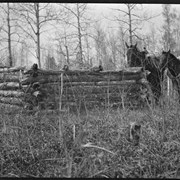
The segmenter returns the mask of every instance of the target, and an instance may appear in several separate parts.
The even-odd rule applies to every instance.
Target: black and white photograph
[[[180,178],[180,4],[151,3],[129,2],[44,2],[0,2],[0,9],[0,178],[146,178]]]

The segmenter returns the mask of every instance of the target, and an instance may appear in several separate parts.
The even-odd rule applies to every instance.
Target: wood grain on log
[[[112,81],[106,82],[108,81],[93,82],[68,82],[64,83],[64,86],[69,86],[67,87],[72,86],[106,86],[104,87],[113,86],[125,86],[123,85],[127,86],[132,84],[136,84],[136,81],[134,80],[125,80],[123,81]]]
[[[87,74],[92,75],[96,75],[100,73],[106,74],[113,73],[113,74],[116,73],[122,73],[120,74],[124,73],[125,75],[128,74],[133,74],[138,72],[142,72],[142,68],[140,67],[133,67],[135,68],[130,68],[122,69],[118,71],[107,71],[97,72],[93,72],[89,70],[71,70],[65,71],[61,70],[57,71],[51,70],[38,69],[37,72],[38,74],[45,75],[60,75],[62,73],[69,75],[75,75],[79,74],[80,76],[84,74],[84,75]],[[24,71],[24,74],[32,74],[33,72],[33,70],[32,69]]]
[[[0,103],[9,104],[13,105],[17,105],[22,106],[23,104],[23,100],[19,98],[11,97],[0,97]]]
[[[83,75],[75,74],[70,76],[66,75],[64,75],[63,80],[63,82],[91,82],[108,81],[118,81],[129,80],[133,80],[137,81],[143,78],[144,77],[142,73],[127,74],[125,75],[118,72],[112,74],[108,74],[98,73],[98,75],[93,73],[93,75],[89,73],[90,74]],[[28,84],[36,82],[42,83],[59,82],[61,81],[61,77],[60,76],[52,75],[40,75],[36,77],[28,77],[24,79],[21,80],[22,85]]]
[[[3,82],[5,83],[0,83],[0,90],[15,90],[19,89],[19,83],[17,82]]]
[[[19,82],[20,80],[19,75],[15,74],[5,73],[0,73],[0,82]]]
[[[11,109],[18,110],[22,110],[22,106],[20,105],[13,105],[8,103],[4,103],[0,102],[0,107],[4,109],[5,107],[5,110],[9,111],[7,113],[9,112],[10,113],[12,112],[8,110],[10,109],[13,110]],[[14,114],[14,111],[13,112]]]
[[[7,97],[23,97],[24,93],[20,91],[10,91],[4,90],[0,90],[0,96]]]

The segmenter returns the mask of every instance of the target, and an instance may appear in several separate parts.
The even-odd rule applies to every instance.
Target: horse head
[[[131,45],[129,46],[126,42],[127,52],[126,54],[127,56],[128,65],[131,67],[137,67],[142,66],[141,59],[141,57],[139,55],[140,53],[137,47],[137,42],[135,45]]]
[[[145,56],[144,52],[139,51],[139,49],[137,47],[137,42],[135,45],[131,45],[129,46],[126,42],[127,51],[126,56],[127,54],[127,60],[130,67],[142,67],[142,63],[145,58]]]

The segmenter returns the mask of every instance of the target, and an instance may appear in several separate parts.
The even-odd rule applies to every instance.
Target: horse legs
[[[159,104],[159,100],[161,95],[162,94],[161,89],[160,79],[157,79],[160,77],[155,77],[155,75],[151,73],[147,76],[147,79],[150,84],[151,90],[154,97],[153,97],[155,101],[156,106],[157,105]]]

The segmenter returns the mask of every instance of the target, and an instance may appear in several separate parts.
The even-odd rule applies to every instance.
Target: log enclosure
[[[146,73],[140,68],[128,68],[117,71],[103,71],[99,72],[74,70],[62,71],[51,71],[36,68],[32,68],[28,70],[24,67],[5,68],[1,67],[0,70],[0,103],[19,106],[31,110],[38,107],[40,109],[64,109],[75,108],[79,110],[86,108],[103,107],[141,107],[145,105],[146,101],[146,97],[148,97],[150,93],[149,86],[146,80]]]

